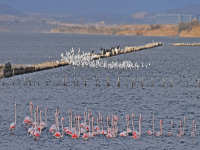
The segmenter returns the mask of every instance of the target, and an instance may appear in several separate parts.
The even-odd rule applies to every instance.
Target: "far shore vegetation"
[[[137,25],[132,25],[128,24],[112,26],[100,25],[83,25],[57,26],[51,30],[51,32],[56,33],[71,33],[90,34],[100,34],[119,35],[132,35],[151,36],[170,36],[189,37],[200,37],[200,23],[195,19],[190,22],[186,23],[182,22],[177,25],[173,24],[166,25],[162,24],[149,25],[145,24]]]

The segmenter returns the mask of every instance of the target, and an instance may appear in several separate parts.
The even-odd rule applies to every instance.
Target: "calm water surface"
[[[152,41],[163,42],[164,46],[116,56],[111,59],[120,62],[127,60],[141,64],[143,62],[146,66],[150,61],[151,65],[147,69],[141,67],[138,71],[134,69],[110,69],[100,68],[96,69],[71,66],[67,66],[38,72],[15,76],[15,86],[12,85],[12,78],[5,78],[6,85],[3,87],[1,79],[0,86],[0,134],[1,138],[0,143],[0,149],[103,149],[199,149],[200,131],[200,118],[199,114],[200,108],[200,88],[197,87],[200,75],[199,58],[200,58],[199,47],[177,47],[171,46],[171,43],[177,42],[186,42],[190,43],[199,42],[200,38],[153,37],[127,36],[95,35],[63,34],[29,33],[13,32],[9,33],[0,33],[0,64],[10,60],[12,64],[30,64],[56,60],[60,60],[60,54],[73,47],[77,51],[80,46],[81,51],[90,52],[93,50],[98,53],[101,46],[108,48],[120,44],[122,49],[126,46],[134,46],[143,45]],[[135,140],[130,136],[125,138],[119,137],[109,139],[102,135],[99,135],[86,141],[79,139],[75,140],[71,139],[66,135],[62,140],[54,138],[48,131],[49,127],[54,123],[54,112],[57,107],[61,114],[65,119],[64,126],[68,126],[68,120],[67,113],[70,108],[73,113],[79,113],[83,118],[83,112],[85,107],[90,108],[92,116],[97,117],[97,113],[100,112],[106,117],[115,114],[119,117],[119,131],[126,130],[125,121],[126,115],[134,113],[136,117],[134,119],[135,129],[138,130],[138,122],[140,112],[143,118],[141,139]],[[33,101],[34,107],[38,104],[40,109],[48,108],[47,117],[48,124],[47,129],[43,130],[39,141],[36,141],[27,135],[27,127],[22,124],[23,120],[26,116],[30,116],[29,105],[29,101]],[[163,130],[164,134],[162,137],[148,136],[146,131],[152,128],[152,116],[155,115],[155,131],[159,131],[159,120],[163,119]],[[175,138],[179,131],[180,120],[184,121],[182,117],[186,117],[186,134],[181,138]],[[17,102],[17,125],[13,134],[8,130],[10,123],[14,121],[14,103]],[[190,134],[192,130],[192,121],[195,119],[197,126],[197,131],[196,138],[191,138]],[[166,132],[170,131],[170,121],[173,120],[173,137],[168,137]],[[32,79],[32,86],[28,85],[24,87],[24,76]],[[67,86],[62,86],[62,82],[63,76],[67,76]],[[100,75],[100,86],[96,86],[96,75]],[[79,85],[74,87],[74,77],[78,77],[79,81]],[[117,77],[120,76],[121,86],[117,87]],[[141,88],[140,77],[144,77],[144,86]],[[111,86],[107,87],[107,76],[110,76],[110,80]],[[84,74],[87,78],[87,86],[84,86]],[[162,76],[165,80],[165,87],[160,86],[162,83]],[[173,87],[169,87],[171,76],[173,80]],[[154,87],[151,86],[151,77],[154,77]],[[33,86],[33,79],[35,75],[37,85]],[[53,75],[55,78],[55,83],[61,86],[53,86]],[[132,75],[133,76],[135,85],[131,86]],[[104,119],[104,128],[106,128],[106,120]],[[110,58],[106,59],[111,62]],[[187,77],[188,79],[188,88],[187,85]]]

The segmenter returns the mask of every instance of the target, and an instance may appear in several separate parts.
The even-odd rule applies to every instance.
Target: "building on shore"
[[[181,22],[189,22],[195,18],[197,18],[193,15],[189,15],[179,14],[157,14],[156,19],[156,23],[159,24],[179,24]]]

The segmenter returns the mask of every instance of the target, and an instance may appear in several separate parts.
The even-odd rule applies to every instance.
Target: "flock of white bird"
[[[95,56],[88,52],[86,53],[85,54],[83,50],[83,54],[80,54],[80,49],[79,47],[78,53],[75,54],[73,47],[71,51],[66,51],[66,55],[64,56],[63,52],[61,55],[61,57],[62,59],[60,60],[68,62],[73,65],[76,66],[88,67],[95,68],[100,68],[117,69],[130,69],[135,68],[133,69],[139,70],[140,67],[148,69],[147,68],[149,64],[150,67],[150,62],[146,65],[142,62],[141,66],[140,64],[139,66],[138,62],[132,63],[131,61],[125,60],[123,62],[113,61],[110,63],[107,62],[107,60],[102,60],[100,57],[98,60],[94,60]]]

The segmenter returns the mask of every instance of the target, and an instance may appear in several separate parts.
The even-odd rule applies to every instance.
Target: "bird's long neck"
[[[69,130],[70,128],[70,114],[68,112],[69,124]]]
[[[71,114],[71,131],[72,129],[72,112]]]
[[[171,122],[171,135],[172,133],[172,120]]]
[[[78,117],[78,128],[79,132],[78,137],[80,136],[80,128],[79,119],[79,115]]]
[[[103,118],[101,114],[101,122],[102,132],[103,130],[102,118]]]
[[[154,133],[154,115],[153,117],[153,135]]]
[[[46,112],[46,108],[45,111],[45,122],[47,126],[47,121]]]
[[[36,125],[37,127],[36,118],[36,114],[37,112],[35,110],[35,132],[36,130]]]
[[[16,123],[16,102],[15,104],[15,125]]]
[[[180,138],[181,136],[181,120],[180,122]]]
[[[39,109],[37,104],[37,123],[39,123],[38,115],[38,111]]]
[[[32,111],[32,107],[31,110],[31,122],[33,123]]]

